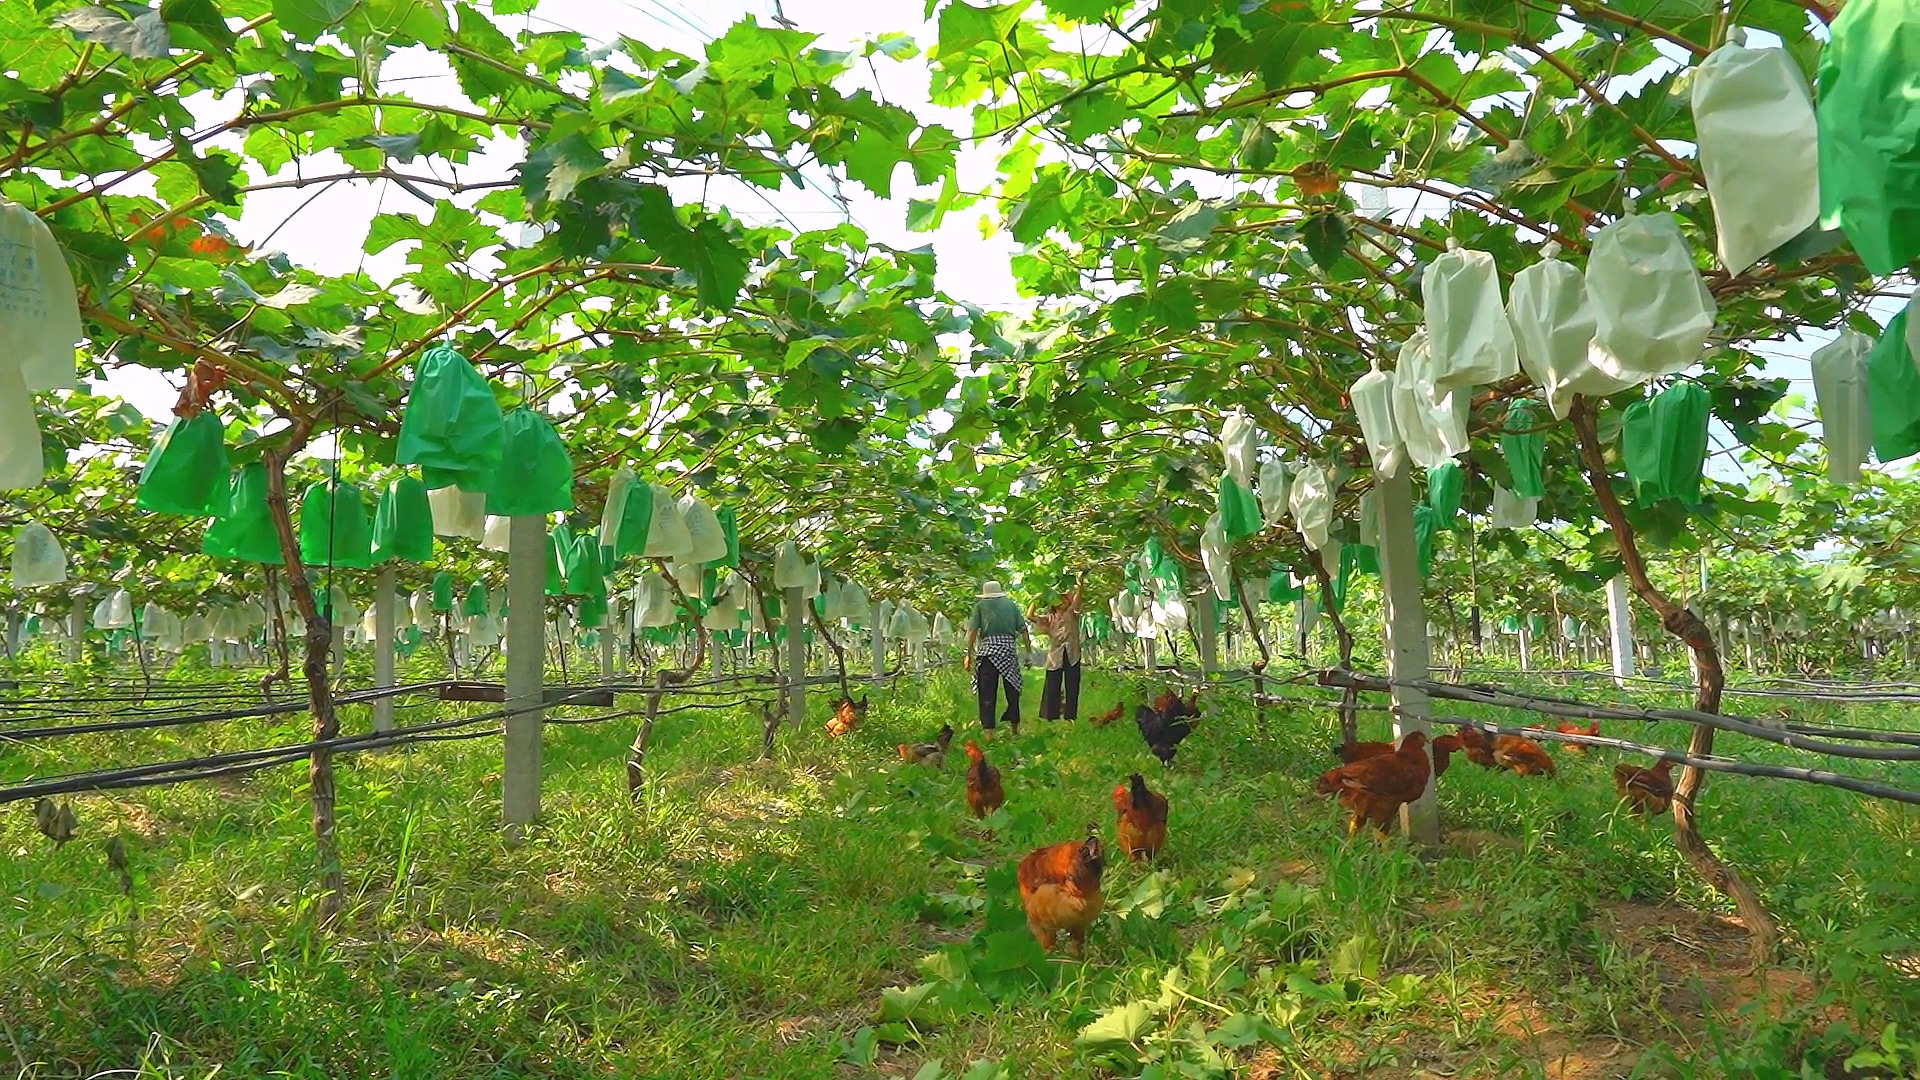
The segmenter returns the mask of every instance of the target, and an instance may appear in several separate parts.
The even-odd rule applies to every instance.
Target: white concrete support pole
[[[886,672],[886,651],[884,627],[880,625],[879,604],[875,602],[868,617],[876,620],[871,628],[871,671],[876,687]]]
[[[1426,622],[1413,521],[1413,504],[1410,471],[1403,463],[1395,474],[1377,479],[1378,548],[1386,637],[1386,655],[1389,678],[1396,684],[1391,693],[1396,741],[1414,731],[1428,733],[1428,699],[1425,692],[1398,684],[1408,681],[1424,681],[1430,677]],[[1408,838],[1427,847],[1440,843],[1435,783],[1431,781],[1420,799],[1401,808],[1401,825]]]
[[[374,651],[375,687],[380,690],[395,686],[395,642],[397,569],[389,562],[381,568],[378,575],[374,603],[375,631]],[[393,697],[378,697],[373,703],[373,729],[379,733],[393,730]]]
[[[603,680],[611,680],[614,671],[615,651],[614,633],[610,616],[602,616],[601,625],[597,628],[600,674]]]
[[[1525,672],[1530,670],[1530,652],[1531,638],[1526,617],[1522,616],[1518,627],[1517,640],[1519,670]]]
[[[797,729],[804,721],[806,716],[805,697],[806,662],[805,639],[805,605],[809,602],[799,587],[784,589],[783,604],[787,637],[785,655],[786,676],[789,688],[788,697],[789,721]]]
[[[1197,646],[1200,654],[1198,660],[1203,677],[1210,678],[1219,671],[1217,627],[1214,615],[1217,602],[1210,586],[1193,601],[1193,614]]]
[[[543,686],[545,617],[544,586],[549,543],[544,515],[513,516],[509,524],[506,704],[512,714],[505,719],[503,786],[503,817],[511,833],[533,822],[539,814],[542,760]]]
[[[1153,637],[1143,637],[1141,641],[1142,663],[1146,672],[1150,675],[1157,669],[1157,658],[1156,651],[1157,639]]]
[[[1619,685],[1626,686],[1626,680],[1636,675],[1636,670],[1629,591],[1625,575],[1617,575],[1609,581],[1607,588],[1608,613],[1613,673]]]
[[[89,619],[89,594],[83,591],[75,593],[68,624],[69,644],[68,649],[69,661],[77,663],[84,658],[84,639]]]

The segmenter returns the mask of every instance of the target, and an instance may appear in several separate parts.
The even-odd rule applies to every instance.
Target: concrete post
[[[389,562],[379,570],[374,604],[375,626],[374,659],[376,688],[383,689],[395,686],[395,642],[397,571]],[[373,702],[373,729],[378,732],[390,731],[393,727],[394,704],[392,697],[380,697]]]
[[[1413,522],[1413,504],[1410,471],[1403,463],[1395,474],[1377,479],[1378,549],[1384,605],[1388,675],[1395,684],[1391,695],[1396,740],[1414,731],[1428,734],[1428,699],[1425,692],[1398,684],[1408,681],[1424,681],[1430,677],[1426,623]],[[1440,842],[1435,785],[1431,781],[1420,799],[1401,808],[1401,826],[1415,843],[1431,846]]]
[[[783,611],[787,634],[785,672],[789,686],[788,701],[790,723],[796,728],[803,724],[806,716],[805,695],[806,662],[805,641],[805,605],[809,602],[804,597],[802,588],[794,587],[783,591]]]
[[[1609,581],[1607,588],[1608,611],[1613,673],[1617,684],[1624,687],[1636,673],[1630,601],[1627,581],[1623,575],[1618,575]]]
[[[89,593],[82,591],[75,593],[68,625],[69,640],[68,653],[70,662],[79,663],[84,657],[84,637],[89,623]]]
[[[508,709],[514,713],[505,719],[503,786],[503,815],[510,834],[515,836],[539,814],[542,760],[543,682],[545,614],[544,589],[548,539],[544,515],[524,515],[511,518],[509,526],[506,694]]]
[[[1216,621],[1214,617],[1216,602],[1214,595],[1210,588],[1201,593],[1193,603],[1193,614],[1196,640],[1199,652],[1199,665],[1204,678],[1210,678],[1218,672],[1218,642]]]

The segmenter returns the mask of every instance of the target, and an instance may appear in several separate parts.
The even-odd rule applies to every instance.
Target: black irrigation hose
[[[139,719],[53,726],[0,732],[0,744],[66,736],[156,729],[305,712],[311,707],[303,698],[282,703],[211,713],[143,717]],[[440,682],[357,691],[335,698],[335,705],[357,705],[389,697],[438,689]]]

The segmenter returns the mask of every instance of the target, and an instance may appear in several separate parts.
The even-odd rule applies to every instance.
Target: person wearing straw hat
[[[988,735],[996,728],[995,709],[999,687],[1005,687],[1006,707],[999,717],[1016,736],[1019,732],[1020,716],[1021,654],[1015,648],[1016,637],[1021,639],[1027,652],[1033,649],[1027,623],[1019,608],[1005,592],[998,581],[988,580],[983,583],[968,621],[967,663],[972,669],[976,685],[980,726]]]

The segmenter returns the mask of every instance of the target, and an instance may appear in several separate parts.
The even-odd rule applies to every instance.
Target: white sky
[[[1002,234],[985,235],[980,207],[949,215],[937,233],[911,233],[904,227],[907,199],[933,191],[914,188],[908,168],[895,171],[894,200],[880,200],[855,183],[839,189],[844,203],[832,196],[825,173],[817,170],[808,188],[767,192],[732,181],[715,181],[705,194],[748,222],[816,228],[848,217],[877,241],[908,249],[931,243],[938,256],[937,284],[944,292],[990,310],[1024,308],[1029,302],[1018,297],[1008,263],[1018,246]],[[360,251],[371,219],[383,210],[428,214],[431,208],[383,182],[337,185],[316,196],[312,189],[250,193],[235,231],[239,241],[277,248],[320,273],[343,273],[362,266],[378,280],[391,280],[404,271],[407,245],[397,245],[373,257]],[[533,15],[502,19],[508,29],[521,22],[534,29],[573,29],[602,42],[626,35],[698,57],[706,41],[749,14],[771,24],[775,0],[544,0]],[[905,31],[925,47],[934,40],[934,26],[922,19],[922,0],[784,0],[782,13],[802,30],[820,35],[822,48],[848,48],[882,32]],[[877,90],[888,100],[965,135],[971,124],[964,112],[936,109],[927,101],[927,67],[924,55],[901,63],[876,55]],[[381,72],[382,84],[424,100],[463,103],[450,69],[439,55],[417,47],[390,58]],[[111,372],[102,387],[157,419],[165,419],[178,389],[157,371],[125,368]],[[1767,363],[1764,374],[1793,380],[1792,391],[1809,399],[1799,413],[1812,420],[1812,390],[1806,357],[1832,335],[1812,332],[1807,342],[1766,343],[1757,350]],[[518,141],[502,138],[461,172],[464,181],[510,177],[521,156]],[[962,190],[981,190],[989,185],[999,147],[965,147],[958,157]],[[1728,452],[1716,455],[1709,472],[1728,480],[1739,474]],[[700,180],[685,180],[672,185],[682,202],[701,198]],[[1735,450],[1731,434],[1715,422],[1715,449]],[[849,77],[857,86],[874,84],[864,65],[857,65]],[[1874,306],[1883,323],[1899,309],[1892,300]],[[307,168],[332,171],[322,161]]]

